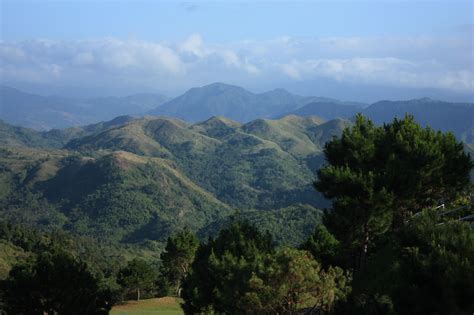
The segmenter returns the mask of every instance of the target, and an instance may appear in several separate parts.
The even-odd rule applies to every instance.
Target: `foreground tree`
[[[353,127],[345,130],[340,138],[327,143],[324,150],[328,165],[320,169],[315,187],[328,198],[333,200],[332,210],[325,215],[324,223],[341,244],[342,255],[346,256],[346,266],[358,270],[364,268],[367,262],[368,254],[376,238],[391,229],[400,229],[407,221],[413,213],[455,200],[466,191],[469,185],[469,173],[473,165],[468,154],[464,153],[462,143],[457,141],[452,134],[435,132],[429,128],[422,128],[410,115],[402,119],[396,119],[390,124],[378,127],[365,117],[358,115]]]
[[[100,289],[99,282],[88,270],[87,266],[67,253],[61,252],[52,253],[48,252],[39,255],[32,263],[14,266],[8,277],[2,284],[3,297],[7,314],[107,314],[112,307],[109,293]]]
[[[338,267],[329,267],[326,271],[322,268],[320,263],[314,260],[311,254],[305,251],[286,248],[267,258],[264,264],[264,268],[255,272],[249,281],[249,288],[239,302],[240,307],[253,314],[296,314],[304,310],[309,313],[314,312],[322,313],[330,311],[335,302],[345,298],[350,289],[348,285],[350,278]]]
[[[267,255],[274,252],[271,238],[268,233],[263,234],[255,227],[247,222],[236,222],[226,229],[221,230],[216,240],[210,238],[207,244],[202,244],[198,249],[189,274],[184,281],[182,296],[184,300],[183,309],[187,315],[212,311],[219,313],[245,313],[245,309],[238,303],[249,289],[249,281],[253,274],[263,267],[263,262]]]
[[[141,291],[146,290],[153,288],[157,276],[155,270],[146,261],[136,258],[129,262],[126,267],[120,270],[117,277],[117,282],[126,290],[132,290],[136,292],[136,297],[137,301],[140,300],[141,295]]]
[[[199,245],[199,241],[193,233],[187,230],[184,230],[171,237],[168,238],[165,250],[161,255],[162,265],[160,269],[160,285],[164,290],[164,287],[171,287],[174,294],[180,295],[182,281],[188,273],[197,249]]]
[[[335,266],[340,264],[339,262],[340,258],[338,257],[340,246],[339,242],[327,229],[323,224],[317,225],[313,234],[309,236],[307,240],[301,245],[301,249],[309,251],[316,260],[322,263],[325,268],[331,265]]]
[[[437,216],[433,213],[426,213],[415,218],[400,232],[399,243],[397,247],[400,267],[395,276],[400,280],[392,290],[392,295],[397,311],[401,314],[472,314],[474,307],[474,232],[470,223],[450,220],[446,222],[439,222]]]
[[[336,314],[465,314],[472,314],[474,306],[474,233],[470,223],[451,220],[441,221],[434,211],[426,211],[411,220],[398,231],[389,233],[384,236],[385,240],[369,261],[367,271],[354,277],[352,295],[345,304],[339,305]]]

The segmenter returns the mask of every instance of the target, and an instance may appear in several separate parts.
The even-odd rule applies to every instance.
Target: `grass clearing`
[[[138,301],[128,301],[124,304],[113,307],[110,314],[115,315],[140,315],[144,314],[175,315],[179,315],[184,314],[180,306],[181,299],[173,297],[164,297],[162,298],[157,298],[149,299]]]

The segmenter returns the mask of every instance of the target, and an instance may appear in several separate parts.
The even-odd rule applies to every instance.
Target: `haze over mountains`
[[[272,118],[289,112],[311,102],[329,102],[333,104],[343,103],[337,100],[320,97],[305,97],[293,94],[283,89],[277,89],[263,93],[257,94],[248,91],[240,87],[221,83],[215,83],[203,87],[191,89],[182,95],[149,112],[152,115],[161,115],[180,118],[188,121],[195,122],[202,121],[213,116],[222,116],[242,122],[246,122],[258,118]],[[364,105],[357,103],[348,103],[352,105],[359,106]]]
[[[222,116],[243,123],[259,118],[281,118],[287,115],[316,116],[324,120],[339,118],[350,119],[359,112],[379,123],[387,122],[396,117],[403,117],[406,113],[413,114],[422,125],[429,125],[436,130],[451,131],[460,139],[466,142],[473,142],[474,110],[474,103],[452,103],[425,98],[405,101],[381,101],[371,104],[341,101],[323,97],[295,95],[283,89],[277,89],[263,93],[253,93],[241,87],[220,83],[216,83],[193,89],[173,99],[157,94],[138,94],[125,97],[109,97],[82,99],[66,98],[55,96],[40,96],[1,86],[0,118],[8,123],[40,130],[84,125],[112,119],[117,116],[123,115],[140,116],[147,115],[172,117],[194,123],[202,121],[214,116]]]
[[[108,120],[121,115],[140,115],[168,100],[168,98],[159,94],[137,94],[124,97],[111,97],[89,98],[85,99],[77,98],[67,98],[59,96],[42,96],[23,92],[19,90],[5,86],[0,86],[0,119],[12,124],[32,128],[38,130],[48,130],[53,128],[57,129],[83,125]]]

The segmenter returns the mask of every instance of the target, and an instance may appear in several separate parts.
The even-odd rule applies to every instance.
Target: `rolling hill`
[[[311,186],[312,176],[311,168],[321,156],[323,144],[327,138],[339,133],[349,122],[341,121],[323,123],[319,118],[304,118],[293,116],[277,120],[256,120],[243,125],[221,117],[214,117],[204,122],[192,125],[179,120],[166,118],[146,118],[134,120],[127,124],[108,129],[103,132],[73,140],[66,145],[67,149],[82,152],[95,152],[99,150],[123,150],[139,155],[159,157],[173,160],[197,184],[216,195],[218,199],[234,207],[241,208],[268,208],[290,204],[296,199],[315,205],[319,204]]]
[[[215,226],[221,226],[238,210],[246,217],[261,221],[263,226],[270,227],[277,220],[286,219],[289,225],[307,226],[310,219],[311,226],[321,217],[317,209],[328,204],[313,188],[314,172],[323,161],[322,150],[324,142],[331,137],[340,133],[350,122],[342,120],[325,122],[319,118],[290,116],[277,120],[260,119],[243,124],[223,117],[214,117],[196,124],[190,124],[181,120],[161,117],[148,117],[137,119],[124,116],[108,122],[76,128],[43,132],[3,124],[4,136],[0,148],[0,212],[4,219],[46,229],[65,229],[77,235],[92,236],[109,241],[125,243],[163,242],[176,229],[188,227],[203,237],[213,233]],[[285,230],[281,242],[297,243],[303,236],[293,235]],[[306,217],[298,216],[302,209],[312,215]]]

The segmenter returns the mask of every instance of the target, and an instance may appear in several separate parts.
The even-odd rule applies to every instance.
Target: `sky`
[[[192,87],[219,81],[239,85],[256,92],[277,88],[284,88],[299,94],[325,96],[362,101],[393,98],[400,99],[425,96],[457,100],[472,100],[474,88],[474,52],[473,1],[442,0],[434,1],[278,1],[203,1],[191,2],[169,1],[46,1],[0,0],[1,27],[0,48],[0,82],[4,84],[45,93],[84,94],[122,94],[154,91],[174,96]]]

